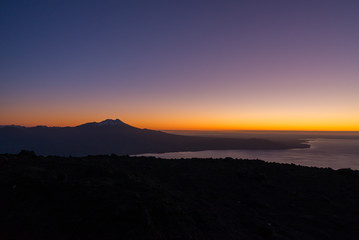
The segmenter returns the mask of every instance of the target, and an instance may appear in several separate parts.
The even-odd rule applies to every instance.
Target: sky
[[[2,0],[0,7],[0,125],[14,124],[28,126],[42,125],[55,126],[73,126],[88,122],[117,118],[136,127],[155,129],[218,130],[300,130],[359,131],[359,1],[337,0],[318,1],[258,0],[196,0],[132,1],[24,0]]]

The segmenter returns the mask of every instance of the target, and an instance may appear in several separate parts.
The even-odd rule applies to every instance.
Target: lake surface
[[[163,158],[175,159],[184,158],[227,158],[225,157],[248,159],[260,159],[268,162],[287,163],[291,163],[304,166],[329,167],[334,169],[349,168],[359,170],[359,139],[333,139],[317,138],[315,139],[308,139],[308,143],[312,146],[310,148],[304,149],[274,150],[214,150],[190,152],[175,152],[156,154],[142,154],[139,156],[153,156]]]

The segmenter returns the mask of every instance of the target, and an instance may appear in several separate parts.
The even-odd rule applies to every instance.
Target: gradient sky
[[[257,0],[239,1],[231,0],[125,1],[92,1],[10,0],[0,2],[0,125],[13,124],[26,125],[72,126],[91,121],[99,121],[109,118],[117,118],[137,127],[157,129],[207,129],[342,130],[359,131],[359,1],[331,0],[319,1]]]

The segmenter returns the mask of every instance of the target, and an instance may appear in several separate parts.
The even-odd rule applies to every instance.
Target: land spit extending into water
[[[126,124],[118,119],[114,120],[108,119],[101,122],[92,122],[73,127],[53,127],[41,126],[33,127],[11,126],[0,126],[0,153],[17,153],[23,149],[30,149],[41,155],[77,156],[107,154],[116,153],[114,154],[122,155],[191,151],[216,150],[248,149],[255,150],[283,150],[297,148],[309,148],[310,146],[300,139],[296,138],[273,140],[262,138],[250,137],[246,138],[242,137],[225,137],[185,136],[167,133],[160,131],[146,129],[142,129]]]
[[[0,239],[314,239],[359,239],[359,172],[348,169],[333,170],[328,168],[312,168],[286,164],[268,163],[259,160],[215,159],[174,159],[170,160],[147,157],[135,157],[108,155],[73,158],[50,156],[46,157],[36,156],[33,152],[23,151],[17,155],[0,154]]]

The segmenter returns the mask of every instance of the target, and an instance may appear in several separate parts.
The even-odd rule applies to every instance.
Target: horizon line
[[[359,130],[318,130],[308,129],[304,130],[294,129],[165,129],[153,128],[143,127],[145,128],[137,127],[143,129],[147,129],[161,131],[188,131],[209,132],[231,132],[235,131],[240,132],[336,132],[355,133],[359,133]],[[62,128],[71,127],[76,127],[87,123],[91,123],[95,122],[94,120],[93,122],[87,122],[82,124],[74,125],[59,126],[53,125],[46,125],[42,124],[36,125],[30,125],[8,124],[0,124],[0,127],[23,127],[27,128],[38,127],[60,127],[58,128],[64,127]],[[131,126],[133,125],[128,124],[124,122],[126,124]],[[103,122],[101,120],[100,122],[96,122],[97,123]]]

